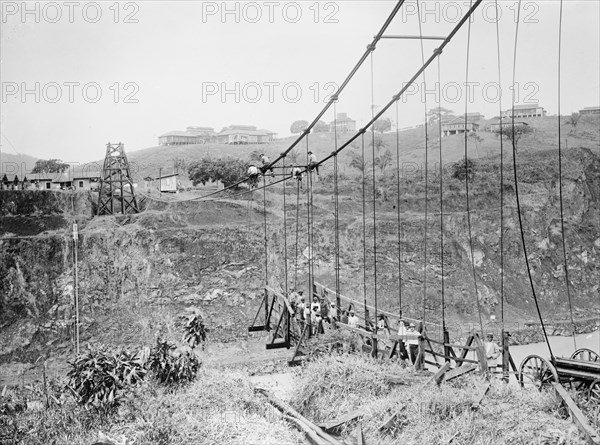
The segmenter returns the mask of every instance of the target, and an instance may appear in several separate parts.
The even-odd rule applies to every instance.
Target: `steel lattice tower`
[[[134,191],[133,181],[131,177],[129,165],[125,152],[123,143],[114,144],[108,143],[104,163],[103,171],[100,181],[98,207],[97,215],[111,215],[115,213],[139,213],[139,209]],[[115,201],[120,202],[120,210],[118,202],[115,206]]]

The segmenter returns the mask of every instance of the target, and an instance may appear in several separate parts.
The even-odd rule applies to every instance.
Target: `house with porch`
[[[537,103],[532,104],[518,105],[514,105],[514,118],[523,118],[542,117],[546,116],[546,110]],[[513,112],[512,108],[502,112],[502,118],[513,118]]]
[[[255,126],[241,125],[231,125],[223,129],[216,137],[219,144],[262,144],[271,142],[275,137],[276,133],[265,129],[259,129]]]

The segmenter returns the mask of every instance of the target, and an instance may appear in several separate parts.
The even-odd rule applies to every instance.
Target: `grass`
[[[82,409],[67,395],[61,396],[57,388],[53,392],[63,404],[59,405],[53,402],[50,408],[37,411],[27,410],[17,414],[10,414],[0,410],[0,443],[28,445],[39,444],[90,444],[105,435],[118,440],[121,445],[134,443],[138,445],[217,444],[304,444],[301,434],[287,426],[277,411],[270,408],[266,402],[254,393],[245,374],[215,370],[202,370],[193,384],[175,391],[159,387],[152,380],[139,389],[128,393],[124,402],[115,413],[108,415]],[[10,390],[1,400],[3,408],[22,404],[27,399],[44,397],[40,387],[23,390]]]
[[[420,384],[423,380],[410,369],[402,369],[396,365],[367,360],[362,357],[328,357],[308,364],[301,373],[293,402],[296,407],[306,416],[320,421],[331,420],[361,407],[365,413],[361,423],[366,443],[395,444],[438,444],[445,443],[476,444],[585,444],[574,424],[564,418],[557,400],[551,393],[523,390],[514,385],[506,385],[498,380],[492,380],[490,389],[478,411],[471,408],[486,384],[485,379],[476,375],[459,378],[438,387],[430,384],[424,387]],[[388,384],[385,378],[385,373],[392,373],[414,383],[410,386]],[[356,421],[341,429],[342,437],[347,440],[357,425]],[[379,428],[395,412],[400,412],[389,429],[382,432]]]

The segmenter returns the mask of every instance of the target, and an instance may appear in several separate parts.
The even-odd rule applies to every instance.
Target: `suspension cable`
[[[376,178],[375,145],[375,125],[371,125],[372,141],[372,157],[373,161],[372,163],[373,211],[373,253],[374,275],[374,288],[373,292],[374,296],[374,330],[377,334],[378,321],[377,288],[377,249],[376,206]],[[374,68],[373,53],[371,53],[370,67],[371,79],[371,102],[372,118],[374,115]],[[373,342],[376,346],[376,340],[374,337]]]
[[[561,59],[562,29],[563,7],[563,1],[560,0],[559,25],[558,48],[558,157],[559,179],[559,195],[560,209],[561,231],[562,245],[565,274],[565,279],[572,330],[573,341],[575,350],[577,349],[576,338],[576,329],[573,314],[573,310],[570,289],[570,284],[567,259],[565,233],[564,222],[563,197],[562,174],[562,154],[561,131]]]
[[[285,284],[284,288],[285,292],[285,296],[288,297],[288,269],[287,264],[288,266],[287,249],[287,229],[286,196],[286,180],[283,183],[283,219],[284,225],[283,223],[284,231],[284,262],[285,280]],[[284,178],[286,174],[285,162],[287,160],[284,156],[283,161],[283,166]]]
[[[443,207],[443,172],[442,149],[442,126],[441,103],[442,98],[440,94],[438,104],[438,120],[439,142],[439,173],[440,179],[439,188],[440,186],[439,194],[440,204],[439,202],[440,210],[440,250],[441,272],[441,298],[442,320],[442,328],[444,335],[446,330],[445,319],[445,297],[444,274],[444,229],[443,218],[444,214]],[[438,87],[441,91],[441,66],[440,57],[438,53],[437,63],[438,65]]]
[[[401,238],[402,232],[401,227],[400,204],[400,160],[399,137],[399,119],[398,102],[396,102],[396,139],[397,175],[397,211],[398,243],[398,294],[399,314],[399,318],[402,319],[402,270],[401,266],[402,260],[402,253]]]
[[[424,105],[424,116],[425,146],[425,212],[424,216],[425,220],[424,225],[424,249],[423,284],[422,319],[425,324],[426,318],[427,281],[427,262],[428,220],[428,146],[428,120],[427,95],[425,95],[423,99]],[[422,30],[420,10],[419,5],[419,1],[417,0],[418,23],[419,25],[420,44],[422,64],[425,64],[424,48],[422,36]],[[422,73],[423,81],[423,86],[425,89],[426,83],[426,74],[424,69]]]
[[[366,269],[367,265],[366,256],[366,224],[365,183],[366,181],[365,176],[366,166],[364,141],[364,132],[361,138],[362,172],[362,208],[363,248],[363,291],[365,324],[368,329],[368,318],[369,318],[367,306],[367,274]]]
[[[336,302],[337,311],[340,311],[341,298],[340,297],[340,256],[339,233],[339,197],[338,174],[338,157],[334,156],[334,188],[335,232],[335,268]],[[337,104],[335,101],[333,105],[334,115],[334,146],[337,151],[338,146],[337,131]]]
[[[527,252],[522,219],[520,202],[518,188],[518,180],[516,156],[517,152],[515,141],[515,115],[514,111],[515,107],[515,90],[513,87],[512,94],[512,105],[511,112],[512,138],[513,166],[513,170],[515,185],[515,192],[520,233],[526,266],[533,297],[540,322],[543,332],[552,360],[554,360],[554,357],[541,314],[533,281]],[[515,86],[517,50],[518,34],[519,27],[521,6],[522,0],[518,1],[517,11],[515,37],[513,60],[512,85]]]
[[[297,181],[297,189],[296,212],[296,228],[295,251],[295,266],[294,287],[294,291],[297,291],[298,266],[298,255],[299,233],[299,225],[300,191],[300,181]]]
[[[500,149],[500,280],[501,308],[501,322],[502,344],[504,350],[504,333],[505,331],[504,316],[504,237],[504,165],[503,128],[501,95],[499,95],[499,114],[500,118],[499,123]],[[499,17],[499,13],[497,0],[495,0],[496,24],[497,57],[498,79],[498,85],[501,85],[501,71],[500,48]]]
[[[263,206],[264,224],[263,222],[264,228],[264,240],[265,262],[265,286],[268,286],[268,247],[267,226],[267,222],[266,199],[266,190],[265,183],[266,179],[263,175]]]
[[[468,151],[468,133],[467,129],[468,121],[468,108],[469,98],[468,92],[465,97],[464,131],[464,153],[465,177],[466,206],[468,233],[471,262],[472,271],[479,323],[481,334],[483,337],[484,333],[481,306],[479,299],[479,295],[477,279],[475,267],[475,262],[473,244],[472,229],[470,213],[469,186]],[[467,41],[466,62],[465,85],[469,85],[469,64],[470,50],[471,24],[470,20],[467,29]]]
[[[313,246],[312,215],[313,211],[312,194],[312,168],[309,166],[307,178],[308,178],[307,185],[307,199],[308,203],[307,210],[307,221],[308,243],[308,264],[309,286],[309,293],[310,302],[312,302],[313,296],[313,282],[314,278],[313,273],[313,257],[314,251]],[[306,140],[307,164],[308,166],[310,164],[308,152],[309,152],[309,139],[307,136]]]

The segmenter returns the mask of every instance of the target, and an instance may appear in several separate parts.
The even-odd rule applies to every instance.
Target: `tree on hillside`
[[[379,156],[378,155],[375,159],[375,165],[379,167],[383,173],[391,163],[392,161],[392,155],[389,149]]]
[[[320,120],[315,124],[314,128],[313,126],[313,131],[317,133],[327,132],[329,131],[329,127],[324,121]]]
[[[69,169],[69,164],[65,163],[59,159],[50,159],[48,160],[38,160],[33,168],[32,173],[62,173]]]
[[[453,117],[453,111],[449,109],[447,109],[443,107],[437,108],[438,107],[430,109],[427,113],[428,119],[428,123],[430,124],[437,123],[439,114],[441,113],[442,119],[443,120],[447,117]]]
[[[479,144],[485,140],[476,132],[470,132],[468,135],[468,139],[475,143],[476,150],[479,156]]]
[[[365,160],[364,163],[361,155],[355,154],[357,155],[354,155],[350,163],[350,167],[355,168],[360,171],[362,172],[368,168],[370,164],[370,162]]]
[[[307,121],[303,120],[297,120],[292,124],[290,128],[290,132],[293,134],[299,133],[301,132],[308,127],[309,123]]]
[[[392,126],[392,124],[390,118],[381,118],[374,122],[374,129],[376,132],[383,133],[390,130]]]
[[[570,134],[574,132],[577,126],[580,119],[580,114],[576,112],[573,112],[565,121],[563,125],[570,125],[572,128],[570,132]]]
[[[463,159],[457,162],[452,165],[452,177],[462,181],[466,180],[472,183],[475,176],[475,163],[470,159],[466,157],[466,161],[463,157]]]
[[[517,125],[513,126],[509,124],[502,127],[502,129],[495,132],[497,136],[501,135],[514,143],[515,151],[516,152],[518,148],[518,144],[521,138],[525,135],[533,133],[533,128],[526,124]]]
[[[378,153],[381,149],[386,148],[388,144],[387,143],[381,136],[376,136],[374,140],[375,149],[376,149]]]
[[[191,164],[188,169],[189,178],[192,182],[194,186],[200,183],[204,185],[208,182],[215,181],[221,181],[226,188],[246,177],[247,172],[249,165],[247,162],[237,159],[228,157],[214,159],[204,158]]]

